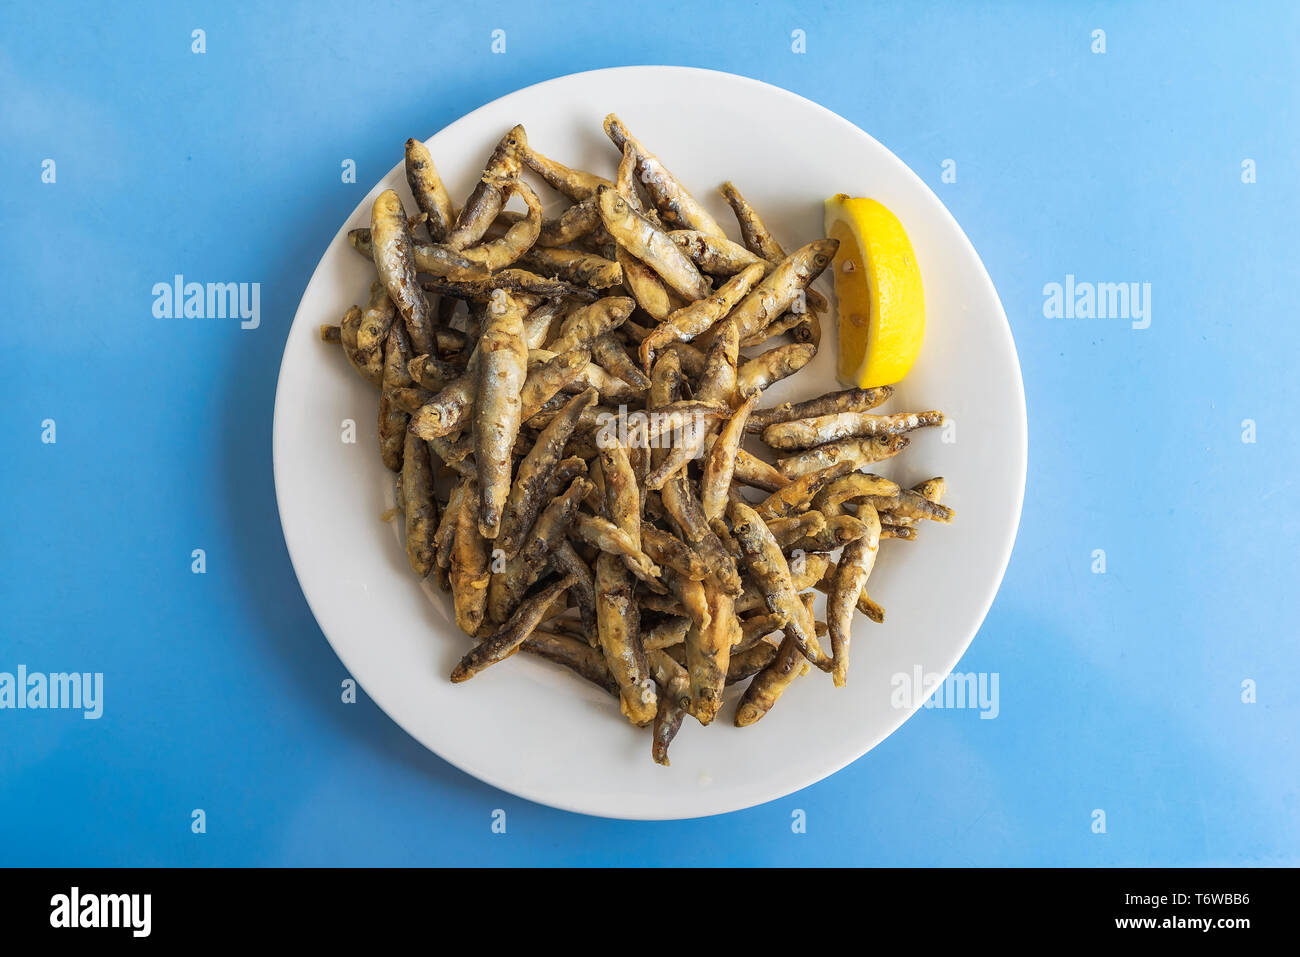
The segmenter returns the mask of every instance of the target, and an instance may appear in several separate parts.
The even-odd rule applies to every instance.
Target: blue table
[[[0,491],[7,506],[0,546],[0,673],[102,672],[97,720],[78,710],[0,709],[0,864],[1076,864],[1300,864],[1300,695],[1297,691],[1297,377],[1298,49],[1300,15],[1292,4],[1004,5],[980,12],[959,4],[713,4],[662,1],[653,7],[576,3],[561,23],[537,5],[323,4],[10,4],[0,14],[0,214],[7,309],[0,360]],[[1021,354],[1030,416],[1030,471],[1019,541],[999,597],[959,670],[999,678],[998,710],[926,709],[856,765],[790,798],[721,818],[656,825],[596,820],[531,805],[476,782],[424,750],[366,700],[342,701],[344,673],[302,601],[279,531],[271,474],[271,407],[282,344],[300,294],[325,242],[411,135],[426,136],[473,108],[539,79],[605,66],[661,61],[754,75],[819,101],[871,132],[929,182],[969,234],[1000,291]],[[155,318],[153,288],[175,276],[261,284],[260,323]],[[1049,285],[1137,283],[1147,315],[1056,319]]]

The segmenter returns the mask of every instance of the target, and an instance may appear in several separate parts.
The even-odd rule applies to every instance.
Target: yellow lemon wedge
[[[921,275],[910,239],[896,216],[880,202],[839,193],[825,201],[825,235],[840,242],[833,264],[835,292],[838,306],[838,378],[847,385],[864,388],[893,384],[904,378],[918,356],[924,336],[925,314]]]

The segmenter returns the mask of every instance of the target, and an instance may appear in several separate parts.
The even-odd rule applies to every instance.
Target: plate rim
[[[429,134],[423,142],[466,123],[508,98],[545,87],[604,75],[666,71],[722,78],[761,88],[770,94],[797,102],[847,126],[876,145],[932,204],[978,265],[980,279],[998,310],[1005,347],[1010,351],[1015,375],[1014,392],[1020,436],[1013,450],[1018,458],[1020,478],[1015,491],[1014,520],[996,561],[997,571],[978,615],[951,661],[942,668],[945,677],[951,674],[979,633],[1002,585],[1020,530],[1028,471],[1028,419],[1023,374],[1015,338],[1004,307],[986,265],[963,228],[930,186],[894,152],[854,122],[808,97],[756,78],[715,69],[667,64],[636,64],[593,69],[556,76],[512,90],[485,103]],[[831,777],[857,761],[905,725],[925,703],[916,701],[893,727],[872,739],[858,752],[790,787],[780,786],[775,793],[765,791],[744,803],[712,808],[695,813],[608,812],[574,802],[541,796],[487,771],[473,769],[445,755],[404,725],[364,685],[349,660],[322,622],[299,572],[299,563],[285,528],[280,460],[282,395],[289,344],[314,286],[320,281],[328,252],[379,186],[404,165],[399,160],[363,195],[325,246],[302,293],[287,331],[277,374],[272,427],[272,468],[280,530],[301,593],[316,624],[340,662],[380,711],[416,742],[459,771],[515,797],[571,813],[612,820],[693,820],[741,811],[785,798]]]

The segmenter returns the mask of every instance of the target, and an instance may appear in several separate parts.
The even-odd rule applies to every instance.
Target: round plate
[[[977,632],[1001,581],[1016,534],[1025,482],[1027,432],[1021,375],[1010,330],[993,285],[966,236],[932,191],[893,154],[847,120],[790,92],[736,75],[677,67],[628,67],[570,75],[514,92],[465,116],[426,141],[453,197],[467,197],[496,141],[515,123],[524,123],[532,146],[561,162],[613,177],[618,155],[601,130],[603,115],[614,110],[736,238],[734,220],[715,188],[728,178],[736,183],[788,251],[822,235],[823,201],[837,191],[878,199],[897,214],[912,239],[924,279],[928,327],[921,357],[886,410],[942,409],[953,424],[915,434],[911,446],[878,470],[905,485],[943,474],[957,517],[952,526],[926,524],[916,542],[885,541],[869,589],[888,612],[883,626],[856,616],[849,686],[837,691],[820,671],[795,682],[764,720],[744,730],[732,727],[735,687],[714,724],[704,729],[688,719],[671,748],[671,768],[652,763],[649,731],[631,727],[604,693],[547,662],[521,654],[457,686],[446,677],[469,644],[450,619],[448,596],[415,581],[398,540],[379,517],[392,499],[392,479],[377,455],[377,392],[351,370],[337,347],[319,341],[318,326],[337,322],[351,303],[363,303],[375,270],[348,246],[346,231],[367,224],[374,196],[394,187],[414,211],[400,163],[360,203],[325,251],[301,301],[285,347],[275,400],[274,476],[284,536],[301,586],[318,623],[347,669],[390,717],[431,750],[471,775],[524,798],[571,811],[618,818],[674,819],[726,812],[769,801],[810,785],[858,758],[900,726],[924,702],[922,693],[903,700],[890,681],[895,675],[948,674]],[[827,319],[823,349],[812,365],[769,391],[764,405],[834,390],[834,327]],[[539,189],[552,216],[565,202],[548,189]],[[355,421],[356,441],[345,442],[345,419]]]

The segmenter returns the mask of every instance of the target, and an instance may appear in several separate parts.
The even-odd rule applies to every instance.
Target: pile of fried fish
[[[366,302],[320,332],[379,393],[378,439],[383,463],[397,474],[397,500],[411,569],[451,592],[456,622],[475,642],[450,675],[461,682],[520,651],[559,663],[611,694],[630,723],[653,727],[652,756],[661,765],[686,714],[705,726],[716,718],[726,686],[747,682],[733,716],[738,727],[760,720],[795,679],[816,667],[844,686],[854,611],[881,622],[885,612],[865,591],[882,538],[913,540],[920,521],[952,522],[942,477],[906,489],[864,469],[901,452],[914,429],[942,424],[941,412],[875,414],[893,387],[853,389],[760,409],[765,389],[803,368],[818,351],[827,299],[810,285],[834,261],[837,241],[820,239],[787,254],[733,183],[719,188],[738,220],[737,243],[613,113],[603,127],[621,157],[614,181],[552,160],[532,147],[520,125],[498,143],[470,197],[456,210],[424,144],[407,140],[404,169],[418,211],[410,214],[393,189],[374,200],[369,228],[352,230],[348,240],[378,271]],[[521,176],[525,167],[569,201],[561,216],[545,219],[538,194]],[[827,593],[825,622],[814,620],[813,589]],[[751,436],[776,453],[774,462],[742,447]]]

